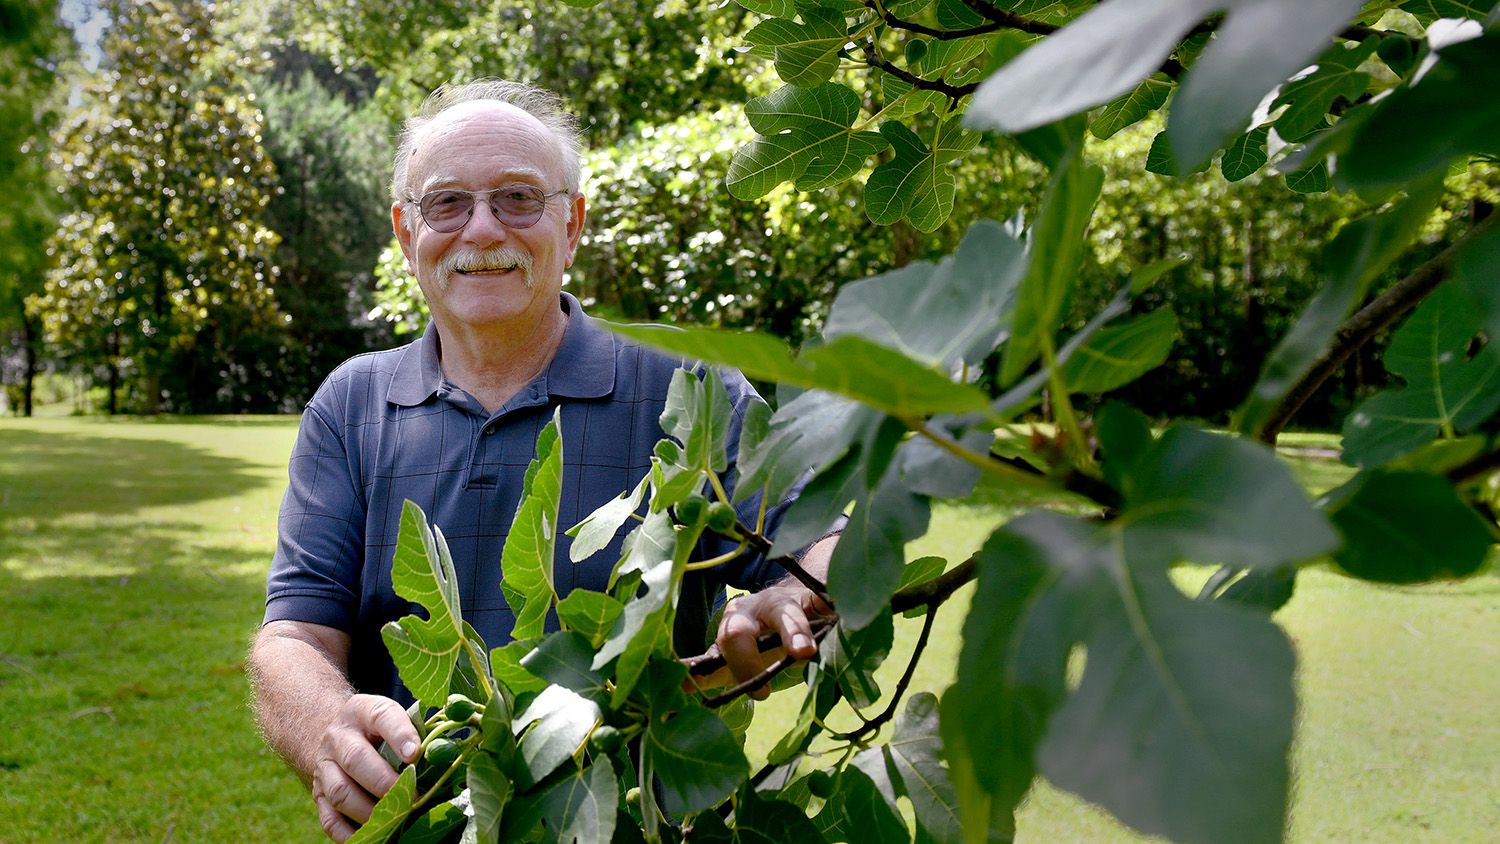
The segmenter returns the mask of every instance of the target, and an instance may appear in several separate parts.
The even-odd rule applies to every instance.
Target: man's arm
[[[376,750],[375,741],[384,740],[408,763],[417,757],[419,737],[404,709],[393,699],[355,693],[347,679],[350,635],[334,628],[297,621],[272,621],[261,628],[252,646],[249,662],[257,721],[268,743],[311,788],[324,832],[337,841],[344,841],[368,818],[375,801],[395,783],[396,774]]]
[[[817,649],[809,619],[829,612],[829,607],[810,590],[792,577],[788,577],[761,591],[734,598],[726,607],[715,639],[735,682],[743,682],[755,676],[787,653],[800,659],[809,659],[816,655]],[[801,567],[819,581],[824,583],[837,535],[819,540],[799,560]],[[757,644],[758,635],[772,631],[779,634],[783,647],[762,653]],[[706,679],[708,685],[729,680],[720,671]],[[769,685],[750,693],[756,700],[769,696]]]

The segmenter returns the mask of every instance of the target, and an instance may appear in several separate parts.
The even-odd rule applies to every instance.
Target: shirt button
[[[492,435],[495,431],[495,426],[486,426],[483,430],[483,434],[487,436]]]

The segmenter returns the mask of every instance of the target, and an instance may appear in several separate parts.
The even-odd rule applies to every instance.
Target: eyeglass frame
[[[435,188],[426,192],[419,198],[408,193],[406,201],[416,205],[419,216],[428,227],[436,232],[449,234],[461,231],[472,221],[474,210],[483,194],[493,217],[503,225],[511,229],[526,229],[535,226],[545,214],[550,200],[561,195],[575,195],[577,191],[566,188],[551,192],[544,192],[537,186],[522,182],[517,182],[490,189],[474,191],[461,188]],[[523,225],[514,224],[508,221],[498,213],[491,197],[496,193],[518,188],[529,188],[540,192],[541,206],[535,219]],[[455,227],[446,229],[435,226],[428,218],[422,203],[430,196],[445,192],[450,192],[468,195],[470,201],[462,223]]]

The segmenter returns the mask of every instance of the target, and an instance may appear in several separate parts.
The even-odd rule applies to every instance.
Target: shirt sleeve
[[[365,505],[341,427],[330,422],[327,383],[304,412],[289,464],[289,484],[279,512],[277,547],[268,577],[265,621],[290,620],[310,622],[352,631],[357,619],[364,545]]]

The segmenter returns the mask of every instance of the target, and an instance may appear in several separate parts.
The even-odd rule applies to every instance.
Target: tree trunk
[[[119,368],[119,341],[118,332],[112,332],[111,337],[111,345],[108,369],[108,388],[107,411],[110,416],[118,415],[118,402],[117,395],[120,377]]]
[[[33,413],[33,399],[35,378],[38,367],[38,360],[36,347],[38,340],[38,334],[31,318],[23,313],[22,318],[22,333],[24,348],[24,366],[22,412],[25,417],[31,417]]]

